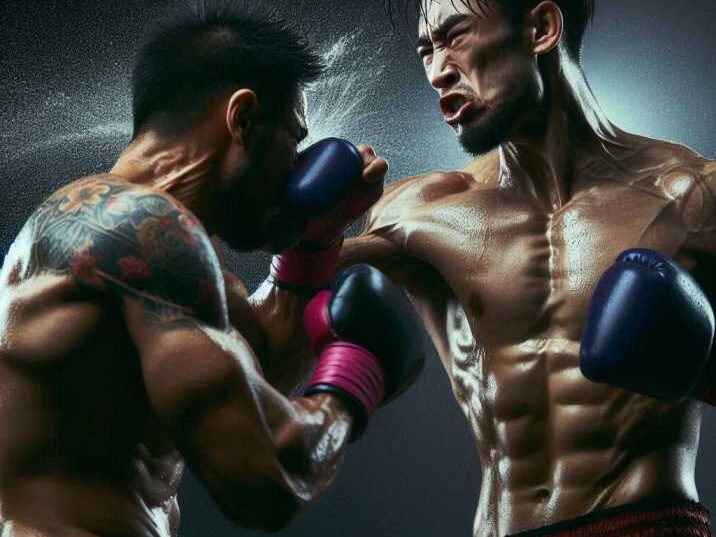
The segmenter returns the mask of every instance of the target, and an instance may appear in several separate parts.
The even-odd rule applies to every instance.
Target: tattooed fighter
[[[6,257],[0,276],[0,495],[3,537],[92,536],[161,537],[178,533],[177,491],[185,460],[229,517],[243,526],[276,530],[330,485],[349,439],[358,437],[375,407],[407,386],[420,366],[420,350],[411,342],[417,327],[404,295],[372,267],[353,268],[309,302],[305,323],[309,340],[321,356],[306,396],[287,399],[266,381],[288,392],[309,365],[300,313],[311,297],[332,281],[343,229],[381,194],[386,163],[365,146],[353,153],[359,178],[349,189],[350,197],[325,216],[310,219],[298,247],[274,258],[272,276],[254,297],[247,297],[240,281],[221,269],[208,234],[217,234],[239,249],[267,248],[286,241],[289,234],[278,197],[296,158],[296,145],[307,131],[297,96],[302,85],[319,74],[321,62],[311,49],[281,24],[252,11],[202,2],[197,9],[168,19],[146,43],[136,62],[133,79],[134,137],[110,173],[77,180],[55,193],[31,215]],[[314,179],[308,192],[295,184],[294,194],[313,199],[321,196],[322,185]],[[276,297],[291,307],[284,310],[270,307]],[[394,328],[389,336],[374,337],[387,326]]]
[[[417,51],[446,120],[473,159],[462,171],[433,173],[393,183],[372,211],[364,231],[344,246],[342,263],[370,262],[410,290],[439,352],[457,400],[473,430],[482,467],[482,481],[473,535],[494,537],[533,530],[527,535],[710,535],[707,510],[697,503],[694,468],[699,435],[701,399],[715,394],[707,376],[688,379],[692,396],[683,400],[662,391],[672,378],[681,380],[683,368],[701,373],[709,352],[710,338],[694,353],[689,334],[667,319],[659,333],[637,334],[643,317],[685,311],[713,329],[713,315],[703,293],[713,301],[716,272],[716,165],[682,146],[625,133],[608,120],[593,97],[579,63],[582,37],[593,11],[593,0],[424,0],[416,2],[420,14]],[[597,315],[591,328],[603,345],[596,353],[616,363],[601,365],[600,380],[678,399],[669,403],[585,379],[580,370],[580,340],[585,328],[588,306],[598,280],[622,251],[642,247],[621,257],[614,269],[627,275],[604,301],[618,315],[611,324]],[[635,368],[630,355],[611,352],[623,329],[635,337],[674,341],[684,351],[669,355],[665,346]],[[688,276],[664,256],[672,257],[696,277],[703,291],[677,292]],[[636,290],[653,299],[649,304],[635,304]]]

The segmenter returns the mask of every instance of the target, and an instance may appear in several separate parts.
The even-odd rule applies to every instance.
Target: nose
[[[456,84],[459,79],[459,74],[456,68],[451,62],[447,61],[447,55],[437,50],[433,53],[433,60],[428,73],[428,78],[432,87],[437,91],[448,89]]]

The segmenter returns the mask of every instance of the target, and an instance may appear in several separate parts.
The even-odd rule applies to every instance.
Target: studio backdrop
[[[102,1],[4,0],[0,4],[0,230],[0,253],[4,254],[32,209],[58,186],[86,174],[108,170],[130,138],[129,72],[140,36],[167,4],[145,0]],[[362,440],[351,446],[336,483],[320,502],[281,534],[290,537],[446,537],[470,535],[479,491],[480,471],[472,436],[453,399],[448,381],[436,356],[431,356],[423,376],[410,392],[378,414]],[[331,69],[309,93],[310,140],[335,135],[374,145],[390,162],[389,181],[427,171],[460,168],[468,160],[443,122],[435,94],[425,80],[413,43],[415,29],[400,24],[393,30],[379,0],[262,0],[262,4],[273,5],[318,45]],[[715,111],[716,2],[712,0],[597,0],[596,18],[586,37],[584,64],[592,88],[610,118],[624,130],[683,143],[707,157],[716,158]],[[248,536],[254,534],[236,528],[221,515],[199,483],[189,473],[181,489],[182,537]],[[705,408],[697,473],[701,501],[716,513],[716,410]],[[228,254],[232,267],[253,288],[267,275],[267,256]]]

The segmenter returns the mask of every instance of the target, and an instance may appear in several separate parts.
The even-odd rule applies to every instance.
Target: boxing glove
[[[357,265],[341,273],[330,290],[319,292],[305,309],[304,320],[307,336],[319,356],[315,372],[309,383],[306,395],[329,392],[343,400],[353,417],[353,439],[357,438],[363,431],[369,418],[378,407],[394,399],[414,381],[424,365],[424,353],[421,337],[421,324],[405,293],[375,268],[365,265]]]
[[[591,301],[581,345],[580,362],[582,373],[590,380],[616,385],[663,400],[677,400],[687,396],[709,398],[709,393],[699,393],[709,389],[704,384],[714,333],[714,314],[707,298],[691,275],[668,257],[647,249],[631,249],[622,253],[599,281]]]
[[[272,258],[271,279],[278,285],[285,288],[297,288],[314,291],[328,286],[334,277],[343,231],[375,201],[367,199],[362,190],[353,188],[360,181],[363,168],[363,159],[355,146],[346,140],[330,138],[319,141],[300,153],[297,165],[284,190],[275,229],[284,229],[277,233],[289,244],[299,242],[298,246]],[[340,206],[341,211],[337,211],[330,211]]]

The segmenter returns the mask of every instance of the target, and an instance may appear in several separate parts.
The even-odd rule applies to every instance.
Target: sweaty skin
[[[222,275],[216,255],[203,227],[185,207],[164,193],[107,175],[82,179],[56,192],[32,215],[7,254],[0,277],[0,495],[3,537],[95,536],[160,537],[178,534],[177,490],[186,462],[204,483],[222,510],[239,524],[267,529],[280,528],[302,506],[314,500],[331,482],[347,443],[352,421],[340,402],[328,395],[287,400],[266,383],[256,358],[276,351],[267,341],[260,344],[261,322],[271,323],[272,312],[259,320],[237,278]],[[305,302],[305,298],[285,293],[283,302]]]
[[[716,165],[681,146],[624,133],[608,121],[594,98],[579,66],[560,41],[562,20],[553,3],[543,2],[531,13],[519,40],[495,9],[490,16],[478,16],[459,2],[437,0],[425,3],[426,19],[421,21],[419,47],[428,80],[442,99],[444,114],[464,142],[504,136],[461,171],[429,174],[393,183],[371,213],[363,233],[345,243],[342,264],[372,263],[412,293],[452,384],[454,395],[474,433],[483,474],[473,535],[499,537],[577,517],[593,511],[647,499],[674,497],[698,500],[694,474],[700,424],[699,402],[666,403],[586,380],[579,370],[579,347],[588,305],[598,279],[622,251],[634,247],[650,248],[672,257],[692,272],[714,304],[716,294]],[[452,117],[467,99],[474,108]],[[449,96],[464,95],[456,106]],[[675,367],[687,357],[674,356]]]
[[[622,134],[607,147],[578,165],[580,173],[568,202],[552,211],[537,201],[523,182],[506,178],[498,159],[510,159],[506,151],[494,152],[475,161],[462,172],[432,174],[394,183],[374,211],[363,234],[345,243],[343,263],[371,262],[410,289],[451,381],[454,395],[473,431],[483,473],[474,536],[501,536],[579,516],[592,511],[645,499],[671,495],[697,500],[694,471],[700,424],[699,404],[689,401],[673,405],[586,380],[579,371],[579,346],[589,300],[597,281],[621,251],[633,246],[648,247],[670,255],[694,271],[705,289],[713,289],[716,245],[716,166],[677,146]]]

